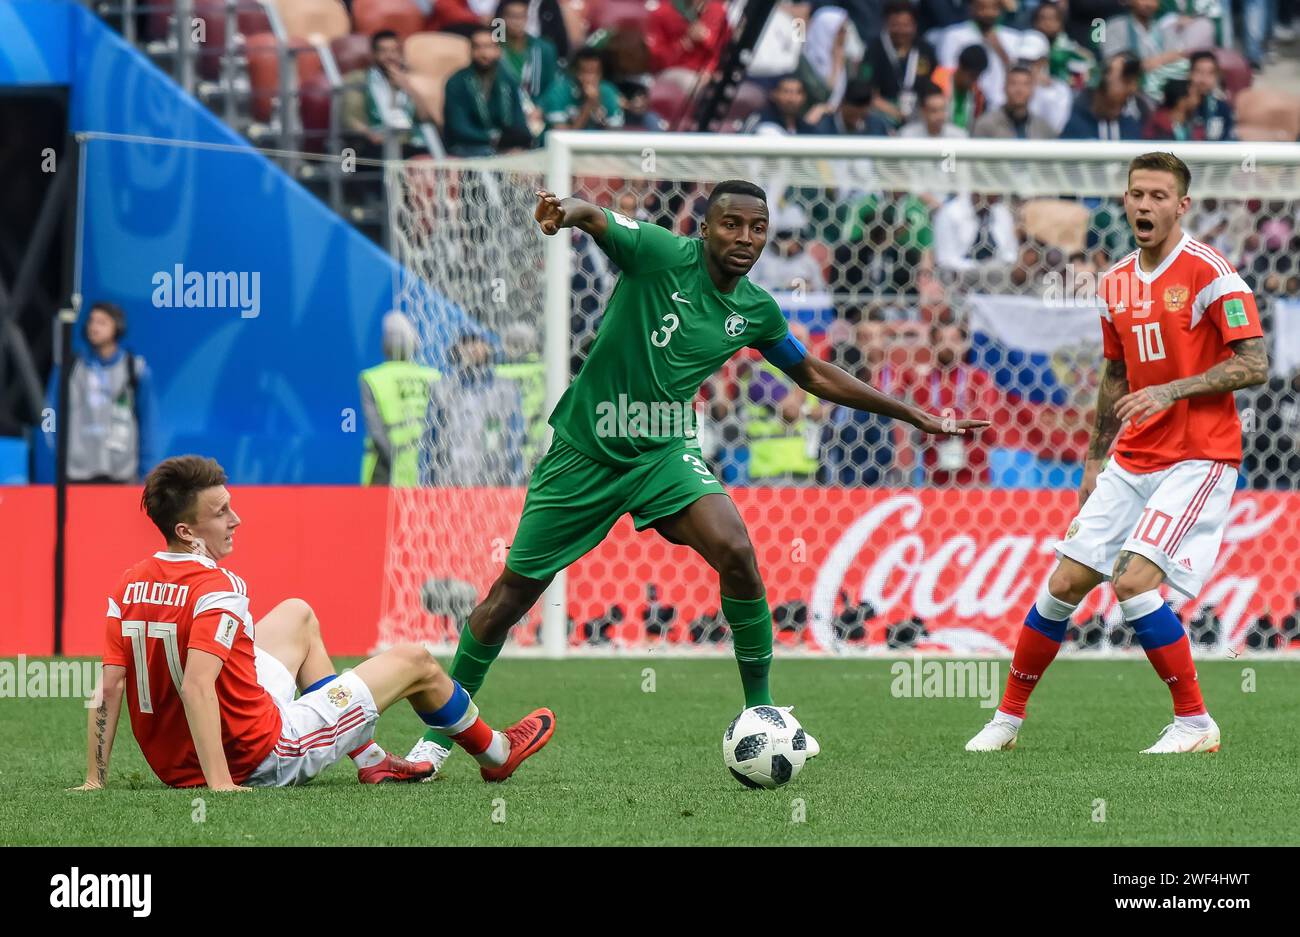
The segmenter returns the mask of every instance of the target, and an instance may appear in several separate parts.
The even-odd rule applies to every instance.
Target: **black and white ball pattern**
[[[730,773],[744,786],[754,788],[776,788],[789,782],[801,771],[807,756],[806,737],[804,731],[792,714],[770,706],[745,708],[730,724],[725,732],[722,745],[724,762]]]

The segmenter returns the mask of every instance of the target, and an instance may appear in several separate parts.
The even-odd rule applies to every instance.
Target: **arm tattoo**
[[[1265,340],[1261,337],[1237,340],[1231,344],[1232,356],[1200,374],[1170,382],[1176,400],[1199,395],[1223,393],[1258,384],[1264,383],[1268,377],[1269,363]]]
[[[1098,460],[1105,457],[1121,427],[1121,421],[1115,416],[1115,405],[1118,400],[1130,392],[1126,366],[1123,360],[1106,359],[1098,391],[1095,424],[1087,456],[1091,460]]]
[[[102,786],[106,780],[107,767],[104,755],[104,740],[107,724],[107,704],[102,701],[96,711],[96,733],[97,737],[95,761],[98,783]]]

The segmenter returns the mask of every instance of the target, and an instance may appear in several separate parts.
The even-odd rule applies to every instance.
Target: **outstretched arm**
[[[535,211],[535,218],[546,235],[554,235],[561,228],[576,227],[596,238],[604,235],[607,225],[606,215],[599,207],[583,200],[572,197],[561,199],[551,192],[544,190],[536,190],[539,202]]]
[[[1121,423],[1125,421],[1139,422],[1166,409],[1178,400],[1201,395],[1218,394],[1264,383],[1268,380],[1269,361],[1264,338],[1254,336],[1229,343],[1232,355],[1200,374],[1159,385],[1154,385],[1122,397],[1116,404],[1116,417]]]
[[[800,362],[787,369],[789,376],[803,389],[821,399],[845,406],[902,420],[927,433],[965,435],[968,430],[990,426],[988,420],[966,419],[935,415],[881,393],[838,367],[811,355],[805,355]]]
[[[72,790],[95,790],[105,787],[110,758],[119,719],[125,684],[125,666],[111,664],[103,666],[95,707],[88,711],[86,783]]]

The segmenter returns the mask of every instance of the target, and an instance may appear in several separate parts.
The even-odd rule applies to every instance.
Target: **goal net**
[[[587,354],[618,272],[590,238],[574,232],[550,246],[532,221],[533,190],[543,183],[679,234],[695,235],[710,186],[726,178],[751,179],[767,191],[771,216],[768,246],[749,277],[775,295],[797,335],[813,351],[888,393],[933,410],[988,418],[994,427],[965,442],[921,437],[908,427],[813,400],[751,352],[739,355],[702,386],[695,403],[705,458],[730,492],[750,529],[783,652],[1009,653],[1026,609],[1053,568],[1053,546],[1070,524],[1092,423],[1101,357],[1097,296],[1100,274],[1134,248],[1120,200],[1129,160],[1150,145],[737,136],[556,133],[544,153],[480,163],[416,161],[388,168],[394,251],[413,276],[400,305],[420,331],[423,360],[440,371],[422,447],[422,486],[392,492],[381,643],[413,638],[448,644],[505,559],[532,465],[545,446],[546,378],[552,376],[550,402]],[[1221,553],[1199,596],[1168,595],[1203,655],[1274,649],[1296,639],[1300,571],[1291,559],[1299,545],[1300,400],[1300,155],[1282,144],[1176,146],[1194,174],[1186,231],[1223,253],[1255,290],[1273,358],[1269,385],[1238,394],[1245,458]],[[727,651],[730,637],[719,608],[717,578],[701,560],[624,518],[515,631],[512,643],[557,654],[593,649],[668,652]],[[1069,630],[1068,652],[1093,653],[1136,646],[1108,587],[1085,599]],[[447,304],[459,306],[479,327],[486,344],[445,328]]]

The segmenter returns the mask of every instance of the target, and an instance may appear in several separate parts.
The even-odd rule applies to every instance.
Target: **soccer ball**
[[[741,784],[751,788],[777,788],[789,782],[800,772],[805,762],[807,750],[804,730],[792,714],[772,706],[758,706],[745,709],[731,723],[724,734],[722,745],[724,763],[729,771]]]

